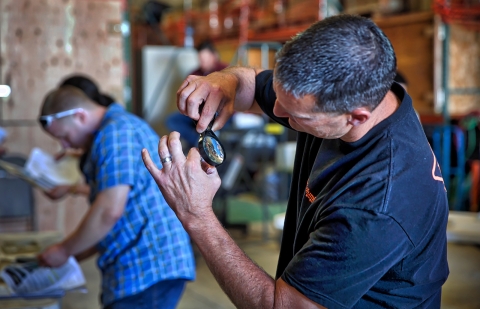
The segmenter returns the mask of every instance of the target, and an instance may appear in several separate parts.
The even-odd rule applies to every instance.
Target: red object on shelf
[[[471,200],[470,202],[471,206],[470,207],[470,211],[474,212],[478,212],[480,210],[479,205],[480,207],[480,192],[479,194],[480,186],[480,160],[472,160],[471,162],[471,166],[472,180],[470,196]]]
[[[452,23],[464,25],[468,28],[480,31],[480,2],[477,0],[435,0],[432,5],[435,12],[441,16],[444,22],[448,23]]]

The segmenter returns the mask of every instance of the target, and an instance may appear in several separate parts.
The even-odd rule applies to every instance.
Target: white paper
[[[51,190],[56,185],[42,178],[37,178],[33,177],[28,173],[27,173],[23,167],[0,159],[0,167],[6,171],[10,175],[24,180],[31,184],[40,188],[45,191]]]
[[[67,291],[84,286],[86,282],[81,269],[76,259],[71,256],[65,264],[57,268],[41,267],[35,262],[21,263],[17,263],[7,266],[1,271],[0,276],[5,282],[13,295],[33,295],[46,294],[57,291]]]
[[[39,148],[33,148],[25,165],[25,171],[33,177],[37,179],[43,179],[51,183],[55,186],[62,185],[72,185],[80,181],[81,175],[78,166],[78,159],[68,156],[56,161],[53,156]]]

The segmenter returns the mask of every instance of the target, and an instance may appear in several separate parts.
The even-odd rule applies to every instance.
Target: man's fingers
[[[201,116],[205,110],[212,109],[212,102],[207,102],[207,100],[209,93],[208,85],[203,86],[199,85],[196,85],[196,89],[189,97],[186,102],[186,115],[191,118],[198,121]],[[200,107],[203,103],[202,111],[200,114]]]
[[[182,83],[177,91],[177,95],[187,86],[188,86],[189,83],[188,76]]]
[[[182,145],[180,139],[180,133],[174,131],[169,134],[168,139],[168,144],[167,142],[168,150],[169,152],[172,157],[172,162],[175,163],[180,163],[185,162],[185,157],[183,153]]]
[[[212,127],[212,130],[215,131],[219,130],[224,127],[224,126],[227,122],[232,116],[233,115],[233,111],[230,111],[228,107],[226,105],[220,112],[215,120],[215,121]]]
[[[142,149],[142,159],[147,169],[154,178],[156,181],[159,176],[160,172],[160,171],[155,164],[151,158],[147,149]]]
[[[210,165],[202,159],[202,158],[197,148],[191,148],[187,156],[187,161],[191,163],[193,165],[197,167],[200,161],[201,168],[209,175],[218,173],[215,167]]]
[[[172,160],[172,156],[169,149],[168,144],[168,137],[169,136],[166,135],[162,136],[159,142],[158,151],[163,168],[164,169],[169,169],[171,166]]]
[[[206,84],[205,87],[209,91],[205,93],[205,103],[199,119],[197,125],[197,132],[202,132],[206,130],[211,121],[214,117],[216,113],[222,109],[224,105],[224,95],[222,91],[218,85],[214,85]]]
[[[205,131],[212,120],[216,112],[223,107],[224,103],[223,101],[225,96],[219,84],[209,82],[209,77],[189,76],[182,84],[177,92],[177,105],[180,112],[194,120],[197,120],[196,130],[200,133]],[[226,122],[229,116],[223,115],[219,122],[215,125],[215,129],[220,129]],[[200,114],[200,107],[203,103],[203,107]],[[231,111],[226,112],[230,113]]]
[[[197,148],[191,148],[188,153],[186,159],[187,161],[192,162],[200,162],[202,159],[200,154]]]
[[[212,166],[205,161],[202,158],[201,163],[202,168],[207,175],[213,175],[217,174],[217,169],[213,166]]]
[[[187,103],[187,115],[191,118],[200,122],[200,127],[202,131],[196,130],[199,132],[203,132],[206,128],[208,124],[217,110],[221,101],[221,96],[218,95],[219,90],[217,86],[212,85],[206,81],[202,80],[197,80],[199,81],[195,81],[196,89],[194,93],[188,98]],[[200,107],[203,103],[202,111],[200,113]],[[206,120],[201,118],[207,118]]]
[[[217,112],[221,107],[222,100],[222,96],[218,92],[214,91],[210,91],[206,97],[205,102],[197,123],[196,130],[200,133],[205,131]]]
[[[180,112],[183,114],[187,115],[187,101],[188,99],[195,90],[197,85],[193,82],[200,77],[196,76],[190,75],[184,81],[179,88],[177,92],[177,106]]]

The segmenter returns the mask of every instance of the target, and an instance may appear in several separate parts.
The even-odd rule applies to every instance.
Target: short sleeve
[[[142,145],[140,145],[135,137],[135,130],[132,128],[126,128],[118,129],[113,126],[107,127],[97,137],[95,144],[95,149],[94,153],[96,162],[96,171],[95,179],[97,192],[119,185],[128,185],[133,186],[136,181],[136,176],[140,167]]]
[[[389,216],[364,210],[345,208],[340,208],[320,220],[306,243],[290,262],[282,275],[282,279],[313,301],[330,309],[337,308],[350,308],[356,304],[394,265],[401,264],[402,257],[414,247],[399,224]]]
[[[276,95],[273,89],[273,71],[269,70],[260,72],[256,77],[255,82],[255,100],[259,105],[264,113],[268,115],[271,119],[282,125],[291,129],[291,128],[288,122],[288,118],[281,118],[274,115],[273,110],[276,99]]]

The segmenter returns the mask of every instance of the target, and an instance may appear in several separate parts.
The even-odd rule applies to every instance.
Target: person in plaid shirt
[[[168,205],[144,166],[140,154],[146,144],[150,152],[158,153],[158,135],[141,119],[127,112],[118,103],[104,107],[92,101],[78,88],[66,85],[50,92],[44,100],[39,120],[46,132],[59,140],[64,148],[79,148],[86,153],[82,171],[90,189],[89,196],[91,207],[75,231],[60,243],[51,246],[39,255],[40,262],[49,267],[62,266],[72,254],[80,260],[99,252],[98,265],[102,273],[102,293],[101,298],[104,308],[175,308],[183,292],[186,282],[195,278],[195,264],[189,238],[182,225]]]

